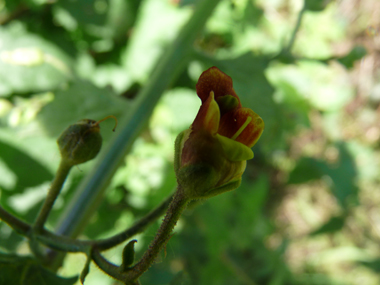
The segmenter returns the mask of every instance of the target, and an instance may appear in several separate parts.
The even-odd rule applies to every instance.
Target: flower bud
[[[213,67],[202,73],[196,86],[198,96],[202,100],[202,104],[194,121],[190,128],[178,135],[175,145],[175,161],[174,166],[178,182],[182,187],[188,199],[205,199],[237,188],[240,184],[242,175],[246,167],[246,160],[252,159],[254,155],[251,148],[258,140],[264,128],[264,123],[260,116],[248,108],[243,108],[239,98],[232,87],[232,79],[217,68]]]
[[[136,240],[132,240],[124,247],[122,255],[122,263],[120,267],[120,270],[123,272],[127,271],[132,264],[133,264],[134,260],[135,253],[134,248],[134,244],[138,241]]]
[[[73,165],[77,165],[88,161],[96,157],[100,150],[102,145],[102,136],[101,138],[99,123],[110,117],[115,118],[117,126],[117,119],[113,116],[108,116],[102,120],[98,121],[87,119],[81,120],[65,129],[58,139],[57,142],[62,159],[66,160],[67,163]]]

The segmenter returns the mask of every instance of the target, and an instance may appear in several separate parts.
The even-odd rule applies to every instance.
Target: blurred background
[[[214,65],[232,77],[235,89],[244,106],[251,108],[264,119],[266,127],[261,139],[254,148],[255,158],[249,162],[240,188],[189,208],[182,217],[162,257],[141,279],[142,284],[276,285],[287,284],[359,284],[371,285],[380,284],[380,62],[380,2],[376,0],[248,0],[221,0],[194,44],[189,61],[160,99],[146,127],[136,140],[123,165],[117,171],[98,210],[83,231],[81,238],[104,238],[121,231],[157,205],[175,189],[176,183],[173,168],[173,144],[178,133],[190,126],[201,104],[194,90],[196,82],[202,71]],[[55,140],[67,126],[83,118],[98,120],[109,114],[120,118],[132,108],[141,88],[148,83],[155,64],[178,35],[182,26],[192,15],[195,0],[74,0],[62,1],[40,0],[0,0],[0,175],[1,203],[6,209],[32,223],[59,162],[59,155]],[[64,208],[72,199],[77,185],[95,164],[91,162],[74,168],[55,206],[48,227],[53,229]],[[0,250],[25,254],[29,250],[24,239],[0,221]],[[84,254],[69,254],[59,272],[63,276],[77,275],[85,262]],[[136,249],[138,257],[145,250],[159,225],[160,219],[137,237]],[[119,284],[92,265],[85,284]],[[102,123],[102,133],[106,144],[114,135],[112,121]],[[104,253],[114,263],[121,263],[121,246]]]

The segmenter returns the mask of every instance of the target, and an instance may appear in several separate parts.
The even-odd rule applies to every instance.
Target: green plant
[[[79,279],[89,284],[106,275],[97,274],[91,265],[92,260],[105,272],[121,281],[137,285],[139,275],[143,284],[337,284],[352,280],[349,273],[310,259],[304,262],[299,252],[308,252],[308,245],[323,240],[326,252],[334,250],[342,239],[353,247],[344,251],[348,263],[367,277],[378,278],[362,269],[366,266],[375,269],[376,257],[365,252],[375,238],[366,224],[362,232],[368,233],[367,238],[358,237],[348,231],[363,224],[359,214],[365,204],[360,197],[378,185],[375,160],[368,162],[379,153],[376,140],[366,141],[369,133],[376,139],[376,97],[361,111],[350,112],[360,100],[355,99],[354,83],[346,80],[359,61],[365,59],[366,50],[357,39],[342,53],[333,53],[332,44],[337,46],[348,39],[344,20],[336,16],[340,8],[336,1],[299,1],[298,6],[286,1],[162,1],[156,0],[134,1],[0,1],[0,40],[0,158],[1,217],[0,230],[0,284],[74,284],[79,277],[69,278],[83,269]],[[233,78],[234,90],[226,77],[210,90],[196,82],[201,72],[214,65]],[[103,150],[97,122],[83,118],[99,119],[109,115],[117,117],[120,123],[115,133],[110,135],[110,121],[102,122]],[[354,119],[367,127],[365,134],[353,139],[344,136],[360,133],[347,124]],[[63,159],[53,180],[57,159],[54,140],[70,125],[59,140]],[[44,204],[42,193],[51,179],[53,190]],[[232,127],[225,116],[232,109],[239,126]],[[91,146],[86,151],[77,148],[88,134]],[[172,236],[171,231],[184,208],[178,232]],[[263,127],[261,117],[265,122],[265,131],[254,148],[255,160],[251,149],[260,135]],[[156,222],[169,206],[169,211],[161,227]],[[198,106],[197,93],[203,105],[192,125]],[[375,27],[365,39],[369,41],[377,36]],[[248,132],[253,135],[250,141],[240,140]],[[94,161],[72,167],[96,156]],[[284,217],[295,220],[293,228]],[[357,24],[359,34],[367,29]],[[227,91],[221,97],[216,88]],[[74,265],[84,254],[87,258]],[[353,116],[360,112],[362,121]],[[255,110],[260,116],[240,106]],[[179,187],[172,195],[178,179]],[[365,158],[368,163],[358,163]]]

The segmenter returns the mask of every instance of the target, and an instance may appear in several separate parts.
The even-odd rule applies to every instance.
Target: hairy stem
[[[179,187],[173,198],[172,202],[170,204],[164,219],[154,239],[147,250],[144,254],[139,262],[128,271],[128,281],[133,281],[138,279],[144,272],[148,270],[155,261],[157,257],[160,252],[171,238],[171,234],[177,222],[189,201],[189,199],[185,197],[183,189]]]
[[[65,159],[61,159],[61,161],[55,177],[48,192],[47,196],[43,204],[33,226],[33,231],[38,233],[42,231],[55,201],[58,196],[67,177],[73,165],[67,163]]]

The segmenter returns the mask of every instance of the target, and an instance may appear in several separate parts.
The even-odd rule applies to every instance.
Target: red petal
[[[200,77],[196,86],[196,90],[198,95],[202,102],[206,101],[211,91],[213,91],[215,95],[215,100],[218,101],[217,98],[223,96],[227,95],[231,95],[235,97],[239,100],[239,107],[241,107],[240,101],[233,88],[232,78],[227,75],[214,66],[203,72]]]
[[[252,147],[257,141],[259,139],[264,128],[264,123],[262,119],[255,112],[248,108],[240,108],[233,111],[229,112],[222,116],[219,127],[218,133],[229,138],[233,137],[248,119],[250,116],[252,119],[240,134],[235,140],[242,143],[248,147]]]

